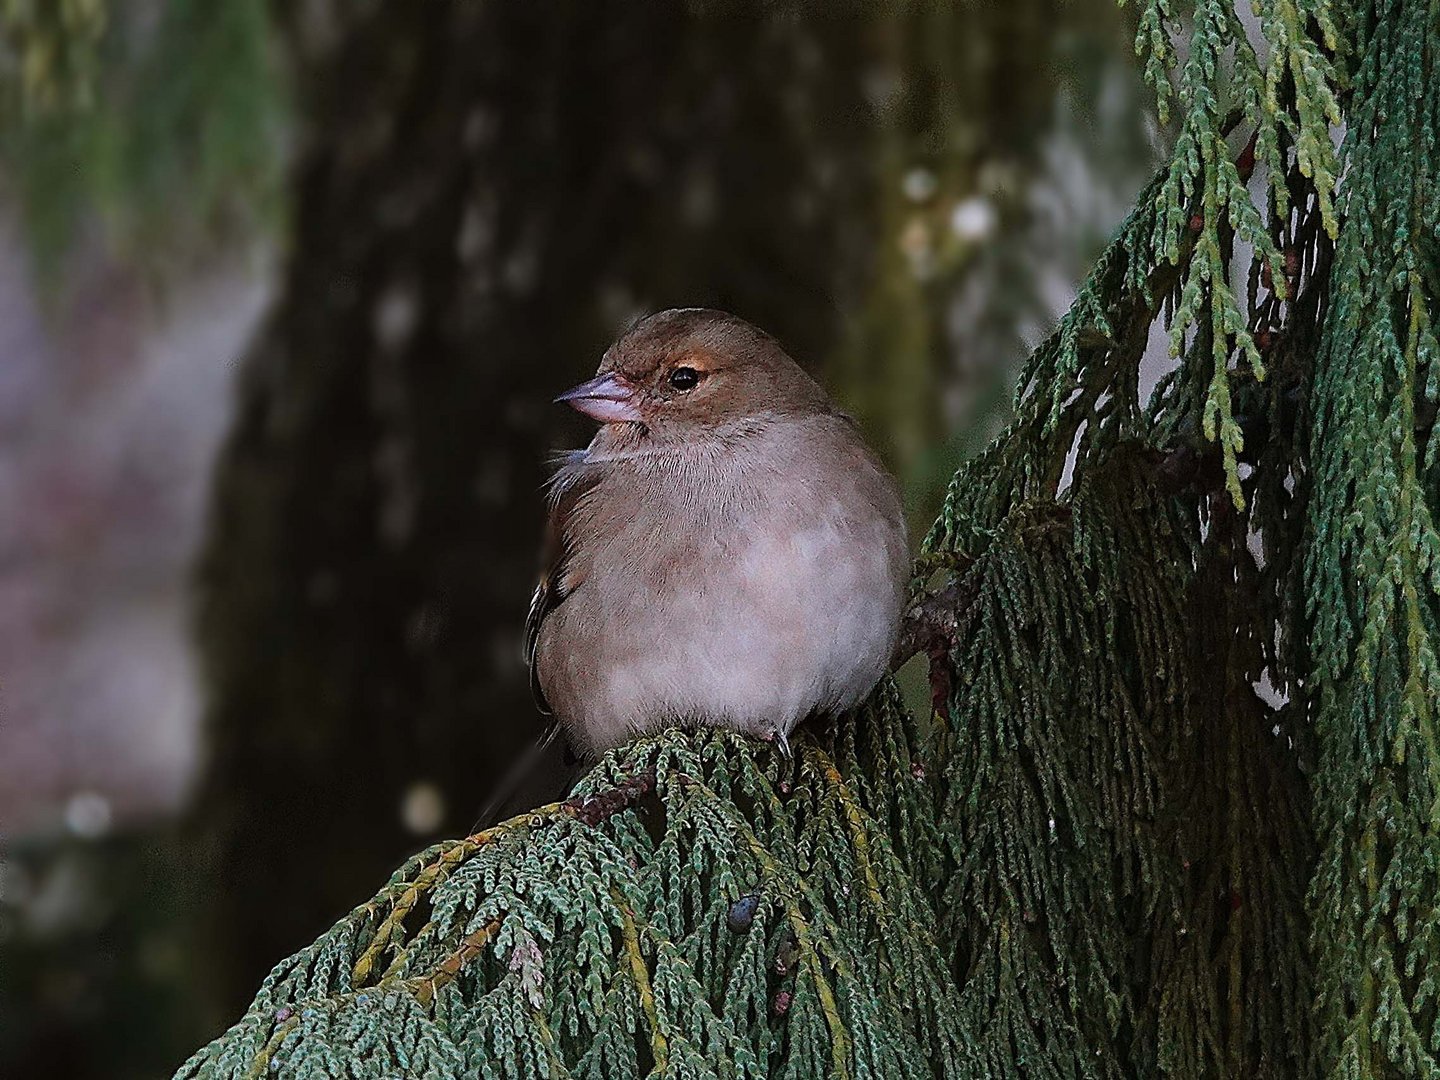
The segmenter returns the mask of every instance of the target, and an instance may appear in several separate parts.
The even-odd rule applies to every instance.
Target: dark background
[[[1003,424],[1013,370],[1058,313],[1148,171],[1159,135],[1139,88],[1125,15],[1106,2],[877,6],[482,2],[470,0],[256,4],[250,0],[111,0],[63,17],[50,10],[2,17],[3,171],[0,175],[0,886],[0,1076],[162,1075],[237,1015],[271,965],[369,894],[407,852],[470,829],[500,774],[538,729],[517,647],[534,566],[547,455],[589,439],[587,426],[547,402],[593,370],[606,343],[638,313],[696,303],[731,309],[778,335],[857,417],[902,480],[917,536],[932,517],[951,471]],[[543,794],[543,769],[521,799]]]

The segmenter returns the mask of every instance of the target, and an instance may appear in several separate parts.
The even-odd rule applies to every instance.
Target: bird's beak
[[[556,397],[554,401],[567,403],[579,411],[605,423],[620,422],[639,422],[642,418],[636,403],[638,388],[618,373],[611,372],[581,384]]]

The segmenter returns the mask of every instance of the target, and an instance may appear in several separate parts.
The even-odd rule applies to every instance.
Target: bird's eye
[[[686,366],[675,368],[669,378],[670,386],[679,391],[687,391],[694,388],[699,383],[699,373],[693,368]]]

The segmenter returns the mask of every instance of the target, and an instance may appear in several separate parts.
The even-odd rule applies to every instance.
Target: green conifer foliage
[[[316,1075],[346,1076],[477,1075],[489,1077],[734,1077],[887,1076],[966,1073],[954,990],[917,875],[873,815],[880,813],[896,825],[935,821],[929,786],[912,758],[913,735],[892,692],[882,691],[862,716],[822,740],[806,739],[793,762],[731,734],[669,734],[608,755],[569,799],[415,856],[383,891],[270,974],[245,1019],[181,1069],[183,1076]]]
[[[489,1076],[1341,1077],[1368,1080],[1440,1075],[1440,739],[1437,735],[1440,534],[1436,531],[1440,260],[1440,8],[1433,0],[1350,6],[1318,0],[1260,0],[1255,41],[1227,1],[1145,0],[1137,11],[1138,43],[1162,110],[1177,119],[1174,155],[1145,190],[1060,324],[1024,366],[1009,428],[954,478],[918,561],[911,637],[930,657],[934,712],[913,718],[887,683],[860,714],[799,738],[794,763],[729,734],[673,732],[609,755],[568,800],[415,857],[377,896],[273,972],[242,1021],[181,1068],[184,1076],[476,1073]]]
[[[153,274],[176,270],[219,238],[270,229],[280,221],[285,92],[270,42],[266,6],[251,0],[170,0],[157,4],[122,4],[112,0],[5,0],[0,5],[0,168],[20,209],[36,265],[47,284],[57,285],[61,262],[92,213],[98,212],[113,251]]]
[[[1440,279],[1440,8],[1434,3],[1391,3],[1355,15],[1355,66],[1343,153],[1342,222],[1334,259],[1330,305],[1315,363],[1311,449],[1315,481],[1306,574],[1313,629],[1315,719],[1320,751],[1315,798],[1322,853],[1311,892],[1326,1066],[1337,1077],[1440,1077],[1440,1033],[1436,996],[1440,981],[1440,739],[1437,735],[1440,542],[1434,518],[1439,492],[1432,430],[1440,381],[1440,352],[1435,331]]]

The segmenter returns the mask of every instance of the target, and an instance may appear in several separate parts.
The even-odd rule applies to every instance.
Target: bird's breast
[[[550,620],[552,632],[542,646],[546,691],[562,720],[594,748],[622,743],[639,731],[674,722],[710,723],[755,732],[790,729],[810,711],[846,708],[865,692],[883,670],[896,632],[906,555],[899,513],[854,490],[861,477],[762,467],[753,469],[692,469],[620,484],[616,491],[601,483],[588,497],[575,539],[573,573],[582,584]]]

